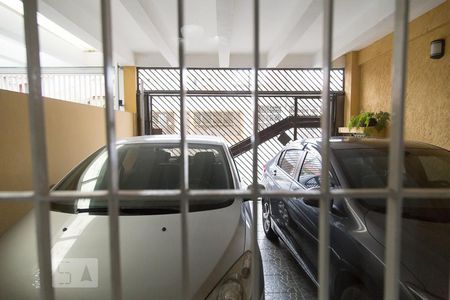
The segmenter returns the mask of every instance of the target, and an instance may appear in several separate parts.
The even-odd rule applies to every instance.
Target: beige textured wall
[[[446,2],[411,22],[409,26],[408,61],[407,93],[405,116],[405,135],[407,139],[423,141],[450,149],[450,17],[450,1]],[[359,52],[360,77],[360,110],[365,111],[390,111],[391,90],[392,38],[391,34],[363,49]],[[443,58],[435,60],[429,58],[430,41],[443,37],[446,41],[446,52]]]
[[[351,117],[352,116],[358,114],[360,111],[360,98],[359,100],[360,92],[360,70],[358,56],[359,58],[358,51],[346,53],[345,60],[345,78],[344,85],[345,94],[344,111],[344,124],[347,124]]]
[[[75,165],[101,146],[105,144],[106,140],[105,134],[104,109],[96,107],[59,100],[45,98],[44,102],[47,142],[49,177],[50,184],[54,184]],[[5,191],[31,190],[32,186],[31,169],[31,159],[27,101],[27,95],[10,91],[0,90],[0,190]],[[31,203],[0,203],[0,235],[12,224],[32,208]],[[117,138],[133,136],[133,114],[126,112],[116,112],[117,132]]]

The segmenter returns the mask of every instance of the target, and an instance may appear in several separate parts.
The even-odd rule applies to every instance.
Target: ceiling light
[[[86,52],[95,52],[96,49],[76,36],[38,12],[37,15],[37,22],[41,27],[62,39],[68,42],[82,50]],[[0,4],[10,9],[23,16],[23,5],[22,1],[18,0],[0,0]]]
[[[181,29],[182,34],[184,38],[197,39],[202,38],[204,34],[204,29],[202,26],[193,24],[187,24],[189,25],[184,25]]]

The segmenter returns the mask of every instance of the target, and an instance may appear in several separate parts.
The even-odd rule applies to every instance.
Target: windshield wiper
[[[120,215],[151,215],[166,214],[179,213],[179,207],[120,207],[119,209]],[[86,213],[104,215],[108,214],[108,207],[93,207],[91,208],[80,208],[76,209],[76,213]]]
[[[120,208],[120,214],[123,215],[151,215],[166,214],[170,214],[179,213],[180,211],[179,207],[175,207],[171,208],[167,207],[159,207],[161,208],[153,207],[147,207],[149,208],[144,207],[140,207],[138,208]]]

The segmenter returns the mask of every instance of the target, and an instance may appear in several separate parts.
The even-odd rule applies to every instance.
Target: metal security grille
[[[252,73],[251,69],[234,69],[190,68],[186,70],[186,80],[185,84],[187,93],[207,93],[238,92],[250,94]],[[290,92],[295,93],[313,93],[320,94],[323,84],[322,73],[322,69],[283,69],[260,69],[258,79],[258,91],[261,93],[275,93],[279,92],[286,93]],[[138,68],[138,78],[143,82],[143,89],[148,92],[165,94],[172,93],[179,94],[180,81],[179,78],[179,70],[175,68]],[[344,74],[343,69],[335,69],[330,72],[330,88],[332,92],[343,92],[343,78]]]
[[[112,299],[122,299],[122,293],[119,239],[118,196],[136,201],[173,198],[180,199],[182,277],[183,293],[187,295],[190,279],[188,253],[188,217],[189,199],[203,197],[249,197],[253,200],[252,253],[256,255],[257,239],[257,206],[258,196],[277,196],[315,198],[320,197],[319,226],[319,299],[325,300],[329,299],[329,206],[331,197],[388,197],[387,218],[387,235],[386,242],[385,299],[397,299],[399,294],[399,264],[402,198],[447,198],[450,193],[450,189],[423,189],[403,188],[402,183],[403,155],[404,151],[403,127],[405,95],[407,28],[409,5],[409,0],[396,0],[393,63],[392,114],[392,122],[389,157],[389,172],[388,187],[384,189],[349,189],[329,190],[329,164],[330,108],[329,101],[323,101],[321,117],[322,149],[321,190],[317,191],[294,192],[292,191],[272,192],[261,190],[258,185],[257,172],[258,138],[259,124],[258,120],[260,63],[259,62],[259,0],[253,0],[253,28],[254,68],[251,72],[251,106],[253,111],[252,134],[252,188],[248,190],[190,190],[188,185],[187,150],[186,136],[187,130],[187,115],[186,86],[184,78],[185,66],[185,55],[182,31],[184,16],[183,0],[177,0],[178,24],[178,56],[180,72],[180,124],[182,168],[180,172],[182,185],[179,190],[157,190],[119,191],[118,184],[117,151],[115,144],[115,117],[113,107],[113,77],[111,29],[111,0],[101,0],[101,14],[103,45],[106,107],[106,117],[109,181],[107,191],[85,192],[74,192],[64,191],[48,193],[47,157],[41,86],[41,73],[39,55],[39,40],[36,16],[37,8],[37,0],[28,0],[23,2],[28,71],[29,93],[29,114],[33,169],[33,191],[19,192],[0,192],[0,201],[34,201],[35,206],[40,285],[41,299],[54,300],[51,265],[49,215],[49,205],[50,201],[84,198],[99,199],[108,199],[109,228]],[[323,74],[322,99],[330,98],[330,82],[333,0],[324,0],[323,25]],[[252,278],[254,282],[254,296],[259,289],[258,264],[252,264]]]
[[[320,137],[320,128],[321,100],[319,96],[299,97],[286,97],[268,96],[259,98],[259,109],[260,113],[259,126],[259,131],[280,125],[280,132],[274,130],[273,137],[259,144],[258,169],[259,179],[262,174],[263,165],[284,146],[277,138],[280,133],[284,132],[292,139],[315,137]],[[222,136],[230,147],[234,147],[250,137],[252,130],[251,97],[245,96],[190,96],[186,97],[187,105],[187,134]],[[149,96],[150,120],[150,127],[154,132],[158,130],[163,134],[180,134],[180,104],[178,96]],[[252,149],[247,148],[239,153],[234,153],[237,166],[243,182],[246,186],[252,182],[251,166],[252,162],[251,153],[246,153]],[[303,128],[293,128],[287,124],[292,116],[305,117],[313,117],[311,124],[305,124]]]
[[[244,185],[249,185],[252,180],[252,158],[249,140],[252,130],[251,69],[228,69],[193,68],[187,69],[186,84],[187,134],[222,136],[231,148]],[[320,95],[322,84],[322,69],[261,69],[258,83],[259,93],[259,113],[258,132],[263,131],[271,137],[262,140],[259,146],[258,163],[258,179],[262,175],[263,165],[284,146],[276,137],[284,132],[291,139],[314,137],[320,137],[320,119],[322,101]],[[168,134],[180,134],[179,74],[179,70],[172,68],[138,68],[138,79],[145,94],[144,105],[144,116],[140,116],[148,126],[142,131],[148,134],[157,133]],[[343,69],[335,69],[330,72],[333,108],[336,104],[336,95],[343,94],[344,74]],[[300,129],[293,120],[293,116],[300,121],[304,117],[309,117],[312,122],[303,124]],[[244,140],[248,140],[247,147],[243,146]]]

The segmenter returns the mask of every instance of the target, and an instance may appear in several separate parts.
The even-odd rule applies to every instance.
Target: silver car
[[[264,297],[262,268],[260,254],[256,253],[257,261],[253,261],[250,246],[251,211],[248,202],[232,197],[226,199],[191,199],[188,217],[190,295],[181,295],[181,232],[179,200],[160,200],[120,201],[120,242],[123,294],[123,299],[259,299]],[[51,220],[51,231],[53,283],[57,299],[109,299],[111,296],[107,201],[98,199],[80,199],[73,201],[52,203]],[[147,136],[128,139],[117,143],[119,167],[119,185],[121,190],[158,189],[179,189],[180,159],[179,136]],[[5,234],[0,239],[0,299],[36,299],[39,294],[39,282],[34,215],[31,211],[27,216]],[[224,142],[216,137],[188,137],[189,171],[189,185],[191,189],[241,189],[238,174],[229,151]],[[107,189],[107,150],[102,148],[83,161],[58,183],[52,190],[67,190],[90,191]],[[260,266],[260,285],[259,295],[252,295],[252,280],[251,267],[253,263]]]

